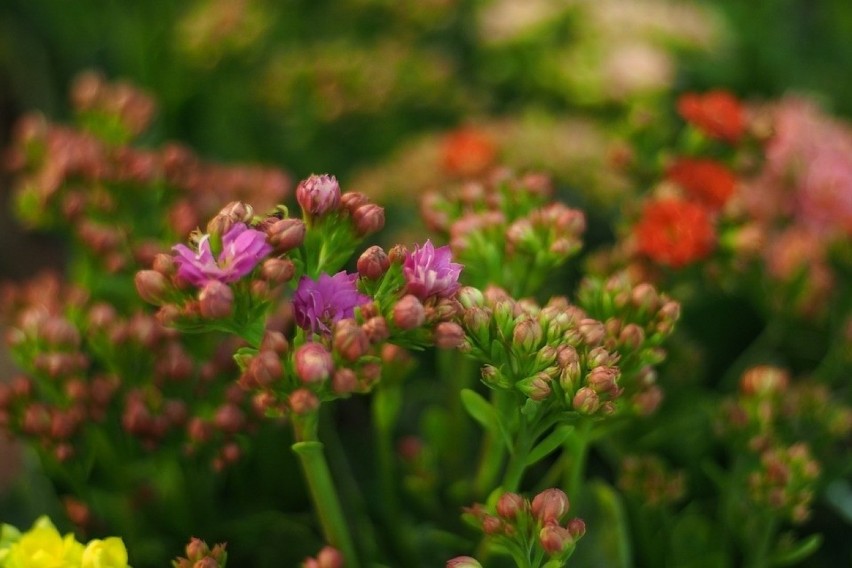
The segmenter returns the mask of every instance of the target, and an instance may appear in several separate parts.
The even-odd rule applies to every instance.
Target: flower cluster
[[[87,543],[81,543],[70,533],[62,537],[48,517],[39,517],[28,531],[21,533],[10,525],[0,525],[0,568],[129,568],[127,551],[123,542],[120,538],[93,539]]]
[[[586,532],[585,522],[579,518],[573,518],[562,523],[570,508],[568,496],[560,489],[550,488],[539,493],[530,501],[516,493],[510,492],[503,493],[496,502],[494,514],[490,512],[483,506],[478,504],[466,509],[465,519],[484,533],[487,544],[495,549],[512,556],[517,565],[534,567],[563,565],[574,552],[577,542]],[[481,565],[471,557],[459,557],[448,561],[447,568],[460,567],[473,568]]]
[[[510,292],[518,298],[535,292],[551,272],[578,252],[581,245],[581,235],[585,229],[585,217],[582,212],[559,203],[546,203],[552,192],[550,179],[538,174],[528,174],[518,179],[504,170],[495,170],[485,181],[470,181],[448,194],[433,192],[424,195],[421,210],[428,227],[448,236],[452,250],[458,260],[464,265],[469,283],[480,287],[504,282],[516,283]]]
[[[225,568],[227,563],[226,544],[217,544],[211,549],[207,543],[200,539],[195,538],[191,538],[185,549],[185,557],[179,557],[172,561],[172,568],[195,568],[199,567],[208,568]]]

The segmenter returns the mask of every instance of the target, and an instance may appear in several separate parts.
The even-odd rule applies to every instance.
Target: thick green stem
[[[565,484],[569,498],[572,501],[578,498],[581,492],[584,476],[589,447],[591,440],[591,431],[594,424],[589,420],[583,420],[572,433],[566,442],[566,451],[565,456],[569,461],[564,472],[565,478]]]
[[[314,416],[294,426],[297,442],[293,444],[292,448],[299,458],[314,506],[319,517],[325,538],[329,544],[340,550],[344,557],[346,566],[352,568],[357,568],[359,565],[355,550],[323,450],[323,444],[317,440],[316,417]]]
[[[483,498],[495,488],[503,468],[506,452],[505,442],[493,432],[485,431],[482,445],[482,449],[474,485],[476,497]],[[494,390],[491,394],[492,402],[501,417],[507,415],[502,411],[515,400],[511,398],[511,394],[501,390]]]

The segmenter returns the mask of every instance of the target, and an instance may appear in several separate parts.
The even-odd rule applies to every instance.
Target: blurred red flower
[[[666,171],[666,178],[680,186],[690,197],[715,210],[721,209],[727,202],[735,190],[737,180],[733,173],[724,165],[716,161],[708,159],[678,158]]]
[[[693,93],[684,93],[677,102],[677,109],[680,115],[688,122],[696,127],[708,137],[719,139],[732,143],[738,142],[744,132],[745,126],[744,112],[740,101],[727,91],[715,90],[703,94]]]
[[[637,251],[658,263],[678,268],[705,257],[714,249],[716,238],[715,231],[707,210],[697,203],[674,198],[666,198],[646,203],[640,220],[632,230],[636,241]]]

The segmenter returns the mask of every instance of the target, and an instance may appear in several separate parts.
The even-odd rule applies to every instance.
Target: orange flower
[[[734,192],[736,184],[736,178],[732,172],[722,164],[713,160],[705,159],[679,158],[666,170],[666,178],[678,185],[692,197],[709,207],[717,210],[722,208]]]
[[[444,139],[442,147],[442,162],[445,172],[451,175],[466,177],[484,173],[496,158],[497,150],[492,139],[483,132],[470,128],[462,128],[451,133]]]
[[[729,91],[715,90],[704,94],[690,93],[682,94],[677,103],[677,109],[680,115],[688,122],[692,124],[709,137],[735,143],[739,140],[743,133],[745,128],[744,112],[741,103]]]
[[[696,203],[674,198],[646,202],[642,216],[633,229],[638,252],[647,256],[658,263],[678,268],[705,257],[714,249],[716,238],[715,231],[707,211],[704,207]]]

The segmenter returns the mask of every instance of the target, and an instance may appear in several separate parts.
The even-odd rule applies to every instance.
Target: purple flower
[[[371,298],[358,292],[356,288],[357,274],[350,274],[342,271],[332,276],[322,273],[316,281],[304,276],[300,280],[293,297],[294,314],[296,323],[305,330],[330,335],[334,324],[341,319],[353,317],[355,308],[369,302]]]
[[[341,191],[337,180],[334,176],[324,175],[312,175],[308,178],[300,182],[296,190],[296,198],[301,208],[309,215],[319,217],[337,209],[341,199]]]
[[[222,239],[222,250],[215,260],[213,256],[208,235],[204,235],[200,240],[196,252],[181,243],[173,247],[178,276],[196,286],[201,286],[210,279],[225,283],[230,283],[238,280],[253,270],[257,264],[274,249],[266,242],[266,233],[249,228],[243,223],[237,223],[229,229]]]
[[[463,267],[461,264],[451,262],[451,251],[449,246],[440,247],[436,249],[428,239],[422,248],[415,246],[415,250],[406,256],[403,266],[403,271],[407,284],[407,292],[423,300],[433,296],[444,297],[451,297],[459,288],[458,278]]]

